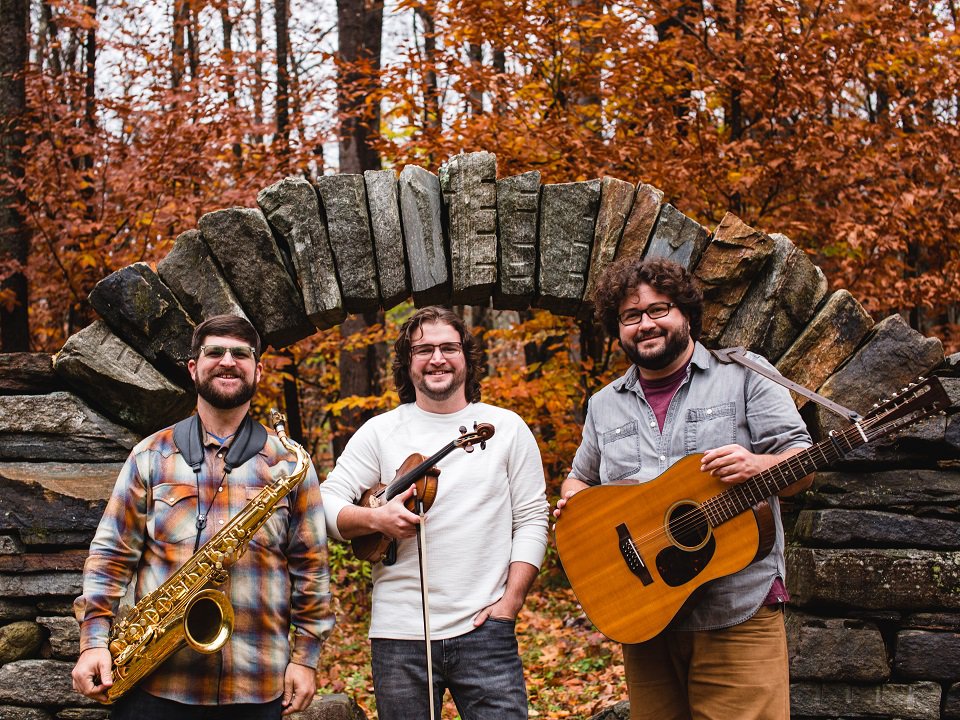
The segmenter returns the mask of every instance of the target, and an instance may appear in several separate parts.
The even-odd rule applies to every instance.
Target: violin
[[[453,451],[461,447],[470,454],[478,443],[481,449],[485,449],[486,443],[495,433],[494,425],[487,423],[474,423],[474,430],[469,433],[464,425],[459,428],[461,435],[432,456],[425,458],[422,454],[414,453],[407,457],[398,470],[393,481],[388,485],[381,483],[363,493],[358,503],[360,507],[377,508],[404,492],[412,485],[416,485],[416,495],[405,501],[405,507],[414,512],[415,500],[419,498],[425,512],[431,507],[436,497],[440,470],[434,466]],[[396,540],[381,533],[372,533],[352,539],[351,543],[354,554],[360,559],[375,563],[382,561],[388,566],[396,561]]]

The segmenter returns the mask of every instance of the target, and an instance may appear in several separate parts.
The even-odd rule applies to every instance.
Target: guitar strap
[[[835,413],[844,417],[852,422],[858,422],[862,417],[856,412],[826,398],[819,394],[785,378],[781,375],[770,370],[757,363],[746,356],[746,349],[742,347],[735,347],[709,351],[720,362],[726,364],[735,362],[819,404]]]

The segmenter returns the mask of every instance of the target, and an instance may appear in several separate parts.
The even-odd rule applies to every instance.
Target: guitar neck
[[[791,456],[740,484],[736,485],[706,501],[703,506],[710,524],[715,527],[731,519],[779,492],[806,476],[835,462],[851,451],[928,414],[928,410],[924,409],[905,416],[901,415],[890,421],[891,412],[863,419],[842,431],[832,432],[828,438]]]

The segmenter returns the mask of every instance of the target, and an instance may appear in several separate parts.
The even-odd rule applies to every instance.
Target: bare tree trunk
[[[434,18],[431,9],[422,4],[415,7],[415,17],[420,19],[423,29],[422,93],[423,99],[423,124],[425,129],[440,129],[442,122],[438,81],[436,71],[436,34]]]
[[[28,0],[0,0],[0,37],[4,38],[0,48],[0,262],[18,265],[0,284],[0,291],[11,296],[0,301],[0,352],[29,351],[28,286],[24,270],[28,258],[30,235],[18,206],[24,202],[23,193],[13,185],[23,177],[22,150],[25,143],[24,119],[26,111],[26,101],[24,75],[28,58]]]
[[[174,0],[173,11],[173,30],[171,44],[171,88],[175,90],[179,89],[183,81],[186,65],[186,35],[189,22],[189,0]]]
[[[471,66],[475,73],[475,79],[470,88],[467,98],[467,104],[471,115],[475,116],[479,116],[483,114],[483,87],[477,79],[482,76],[482,69],[483,59],[482,46],[472,42],[469,46],[468,51]]]
[[[288,18],[288,0],[275,0],[276,50],[277,74],[277,89],[275,105],[276,110],[277,150],[279,168],[285,172],[289,161],[289,141],[290,137],[289,120],[289,90],[288,57],[289,41]]]
[[[380,117],[379,102],[368,108],[365,99],[378,88],[381,63],[383,8],[382,0],[338,0],[338,53],[342,63],[338,85],[338,110],[340,117],[339,142],[340,172],[355,173],[380,168],[381,161],[375,145],[379,135]]]
[[[263,55],[265,45],[263,31],[263,19],[262,0],[255,0],[254,7],[254,25],[255,43],[254,70],[254,88],[252,101],[254,110],[254,121],[258,128],[264,124],[264,107],[263,98],[266,85],[263,72]],[[263,144],[263,136],[258,132],[253,139],[256,144]]]
[[[221,19],[223,38],[223,56],[224,78],[229,107],[236,115],[239,110],[236,95],[235,63],[232,45],[234,22],[230,15],[230,7],[229,0],[223,0],[219,10]],[[234,159],[234,171],[239,175],[242,171],[242,146],[238,137],[232,142],[232,152]],[[236,120],[229,125],[235,126]],[[236,133],[236,128],[230,131]]]

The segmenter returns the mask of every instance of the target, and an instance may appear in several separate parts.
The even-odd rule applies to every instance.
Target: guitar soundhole
[[[688,551],[694,551],[704,547],[711,537],[711,528],[704,512],[697,504],[690,501],[681,501],[672,505],[667,511],[666,529],[670,540],[675,546]]]

